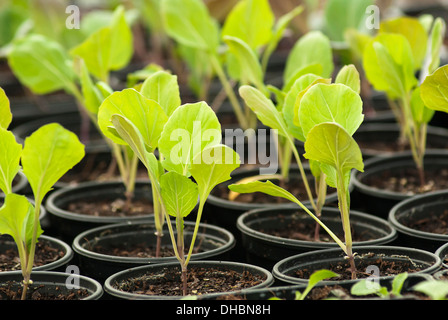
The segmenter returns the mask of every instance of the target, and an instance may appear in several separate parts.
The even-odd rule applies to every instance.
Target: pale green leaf
[[[219,144],[222,138],[221,126],[215,112],[204,102],[189,104],[184,104],[176,109],[166,123],[161,134],[159,141],[159,150],[165,159],[162,161],[163,167],[169,171],[174,171],[180,174],[188,176],[193,159],[196,155],[200,154],[205,147]]]
[[[345,85],[349,87],[354,91],[359,94],[361,90],[360,88],[361,86],[360,76],[358,71],[355,66],[352,64],[351,65],[347,65],[342,68],[338,73],[335,80],[335,83],[340,83]]]
[[[423,124],[428,124],[431,120],[432,119],[435,112],[435,110],[430,109],[426,107],[421,97],[421,87],[417,87],[417,88],[413,90],[411,97],[410,104],[412,116],[416,124],[420,125]]]
[[[0,159],[0,190],[5,194],[12,193],[12,183],[20,168],[20,159],[22,150],[22,146],[17,142],[15,137],[13,133],[5,129],[0,127],[0,148],[1,152]]]
[[[359,95],[354,91],[345,85],[341,84],[326,84],[318,83],[309,88],[300,101],[299,116],[300,123],[306,138],[309,131],[316,125],[325,122],[335,122],[339,124],[351,135],[358,129],[364,118],[362,111],[362,101]]]
[[[255,181],[242,184],[232,184],[228,186],[229,190],[239,193],[250,193],[259,192],[275,197],[280,197],[288,200],[294,203],[298,202],[297,198],[291,194],[291,193],[280,187],[268,180],[263,182],[261,181]]]
[[[80,71],[80,81],[82,93],[84,101],[84,107],[90,112],[95,115],[98,113],[99,106],[100,106],[103,100],[103,96],[101,92],[98,88],[93,82],[84,60],[80,59],[78,60]]]
[[[307,286],[302,294],[300,295],[299,296],[297,300],[303,300],[314,287],[320,282],[326,279],[337,277],[341,276],[340,275],[330,270],[325,269],[321,269],[312,273],[309,279]]]
[[[437,111],[448,112],[448,64],[439,68],[432,74],[426,77],[420,88],[421,92],[421,97],[426,107]]]
[[[12,115],[10,107],[10,103],[8,98],[6,95],[5,91],[0,87],[0,128],[2,128],[7,129],[12,121]]]
[[[149,152],[153,152],[158,145],[158,141],[164,126],[167,121],[167,117],[164,111],[156,101],[146,98],[134,89],[130,88],[115,92],[104,100],[99,109],[98,114],[98,123],[101,130],[105,136],[109,138],[117,144],[126,144],[123,140],[115,135],[107,128],[111,126],[111,117],[115,114],[121,115],[133,123],[140,133],[145,144],[146,148]]]
[[[425,294],[434,300],[446,300],[448,295],[448,282],[443,280],[426,280],[428,281],[423,281],[413,286],[412,289],[414,290]]]
[[[36,205],[40,202],[43,198],[52,188],[55,183],[68,171],[79,162],[85,156],[84,146],[75,134],[64,128],[60,124],[52,123],[41,127],[28,137],[25,140],[21,158],[23,171],[27,178],[35,196]]]
[[[154,73],[147,78],[143,83],[140,89],[140,93],[147,98],[156,101],[162,108],[165,112],[168,117],[172,114],[175,109],[181,105],[181,101],[179,87],[176,75],[172,75],[166,71],[162,70]]]
[[[196,205],[198,201],[198,188],[196,184],[188,178],[175,172],[167,172],[160,177],[161,194],[165,208],[172,217],[183,218],[189,215]]]
[[[446,31],[446,25],[444,20],[439,17],[435,19],[435,20],[429,36],[428,43],[428,47],[427,51],[421,72],[421,79],[424,79],[428,74],[432,74],[440,65],[440,57],[444,39]]]
[[[234,150],[227,146],[222,144],[214,146],[207,147],[199,154],[194,158],[190,169],[192,177],[193,177],[198,185],[199,192],[202,201],[205,201],[209,194],[215,186],[231,178],[230,174],[237,168],[240,166],[240,162],[239,155]]]

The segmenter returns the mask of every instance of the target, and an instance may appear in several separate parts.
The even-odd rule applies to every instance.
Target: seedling
[[[43,199],[61,177],[84,157],[84,145],[80,142],[75,134],[65,129],[61,125],[54,123],[43,126],[26,138],[23,147],[15,141],[15,137],[7,128],[7,122],[2,122],[0,133],[3,151],[0,158],[0,171],[2,172],[0,186],[5,194],[5,202],[0,209],[0,233],[12,235],[18,249],[23,277],[23,286],[22,299],[25,299],[28,286],[32,283],[31,276],[34,260],[36,244],[42,232],[39,218]],[[34,197],[34,207],[25,196],[11,193],[11,185],[14,177],[20,169],[20,163],[31,187]],[[6,97],[2,89],[0,93],[1,115],[8,115],[5,105]]]
[[[363,171],[364,166],[360,149],[352,136],[363,120],[362,109],[362,103],[359,94],[346,85],[342,84],[324,84],[320,83],[314,85],[303,95],[298,112],[302,131],[306,137],[304,157],[314,162],[314,164],[326,177],[325,181],[330,186],[337,189],[339,206],[345,238],[345,244],[337,238],[330,229],[292,194],[268,180],[266,182],[256,181],[243,184],[233,184],[229,186],[230,190],[240,193],[262,192],[274,196],[282,197],[296,203],[318,223],[321,227],[325,229],[347,255],[350,262],[352,277],[356,277],[356,271],[352,249],[352,238],[350,228],[350,193],[348,188],[352,169]],[[275,128],[290,140],[283,122],[276,116],[274,125],[283,124]]]
[[[100,126],[105,133],[117,143],[128,145],[147,169],[153,192],[153,201],[155,205],[156,225],[160,228],[166,220],[175,255],[182,267],[183,293],[186,294],[186,272],[193,250],[205,202],[212,189],[218,184],[230,179],[230,173],[239,166],[239,160],[235,151],[219,143],[221,139],[221,127],[216,115],[205,102],[177,106],[167,113],[167,105],[162,106],[154,100],[147,98],[134,89],[126,89],[112,95],[105,100],[100,109]],[[186,255],[183,231],[183,220],[198,204],[196,223],[189,249]],[[170,217],[174,217],[177,238],[171,222]],[[157,147],[158,157],[154,153]],[[161,230],[157,233],[161,237]]]
[[[426,295],[432,299],[433,300],[448,300],[448,282],[445,280],[435,280],[430,279],[432,280],[427,280],[419,283],[415,285],[412,289],[418,292],[420,292]]]
[[[390,291],[387,287],[381,285],[378,281],[373,281],[376,279],[363,279],[356,283],[352,286],[350,291],[351,295],[358,296],[363,296],[376,295],[382,298],[397,297],[401,297],[402,288],[405,281],[408,277],[408,273],[404,272],[399,274],[393,278],[391,287]]]

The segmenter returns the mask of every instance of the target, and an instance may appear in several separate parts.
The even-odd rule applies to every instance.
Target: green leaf
[[[381,22],[379,33],[387,33],[400,34],[404,36],[409,42],[412,53],[414,64],[414,70],[418,70],[421,69],[423,61],[425,57],[428,39],[427,33],[424,27],[420,22],[418,18],[412,17],[405,16],[387,20]]]
[[[238,38],[247,43],[250,48],[254,50],[267,44],[271,40],[275,17],[272,11],[268,0],[243,0],[238,2],[228,14],[224,23],[222,31],[222,36],[229,36]]]
[[[359,94],[360,94],[361,88],[360,90],[361,85],[360,76],[358,71],[355,66],[352,63],[351,65],[347,65],[342,68],[338,73],[335,80],[335,83],[339,83],[344,84],[349,87],[354,91]]]
[[[339,277],[340,275],[330,270],[324,269],[313,272],[309,278],[307,286],[302,294],[300,294],[297,298],[297,300],[304,300],[305,298],[312,289],[320,282],[326,279],[332,278],[335,277]]]
[[[267,180],[266,182],[259,181],[255,181],[242,184],[232,184],[228,186],[229,190],[239,193],[246,193],[261,192],[271,196],[284,198],[294,203],[298,203],[297,198],[291,194],[291,193]]]
[[[362,279],[354,284],[351,288],[350,291],[351,294],[356,296],[360,296],[377,295],[381,296],[383,293],[384,289],[388,290],[387,289],[383,287],[376,281],[371,281],[364,279]]]
[[[60,124],[52,123],[43,126],[36,130],[35,132],[25,139],[21,160],[22,161],[23,171],[27,178],[35,196],[36,205],[41,202],[44,196],[51,190],[53,185],[69,170],[79,162],[85,156],[84,146],[75,134],[62,127]]]
[[[397,34],[388,34],[384,33],[378,35],[368,44],[364,50],[363,64],[366,76],[369,81],[376,90],[384,92],[392,98],[397,98],[402,97],[410,91],[417,84],[417,80],[414,74],[414,63],[411,48],[408,41],[403,35]]]
[[[269,99],[261,92],[257,89],[250,86],[244,85],[239,88],[239,92],[241,96],[244,100],[246,104],[257,116],[260,121],[265,125],[272,129],[276,129],[280,135],[284,136],[288,136],[288,132],[286,123],[281,114],[276,108],[272,101]]]
[[[144,81],[140,90],[140,93],[147,98],[156,101],[162,108],[165,112],[168,117],[172,114],[175,109],[181,105],[181,101],[179,87],[176,75],[172,75],[166,71],[162,70],[154,73],[150,76]]]
[[[32,34],[15,42],[8,57],[9,64],[14,73],[21,82],[36,94],[47,94],[59,90],[65,90],[70,93],[74,92],[73,88],[76,75],[72,67],[72,62],[61,45],[58,43],[41,35],[36,34]]]
[[[7,194],[12,192],[12,183],[20,168],[20,159],[22,151],[22,147],[21,144],[17,143],[16,139],[13,133],[5,129],[0,127],[0,148],[1,152],[0,161],[0,189],[3,193]]]
[[[29,246],[31,239],[31,230],[30,226],[32,226],[34,215],[34,208],[27,198],[24,195],[11,194],[5,196],[4,204],[0,208],[0,234],[7,234],[13,237],[14,241],[19,245]],[[39,237],[43,232],[39,224],[37,227],[37,237]]]
[[[162,163],[165,169],[169,171],[174,171],[180,174],[189,176],[191,164],[195,156],[201,153],[206,146],[212,146],[220,143],[222,136],[220,123],[214,111],[204,102],[189,104],[184,104],[176,109],[166,123],[161,134],[159,141],[159,150],[164,157]]]
[[[448,64],[439,68],[432,74],[426,77],[424,81],[421,86],[421,97],[426,107],[437,111],[448,112]]]
[[[396,296],[400,296],[404,283],[408,277],[408,273],[407,272],[403,272],[394,277],[392,284],[391,294],[393,294]]]
[[[189,215],[196,205],[198,201],[198,188],[196,184],[188,178],[175,172],[167,172],[160,177],[161,194],[165,208],[170,215],[179,218],[183,218]]]
[[[431,120],[432,119],[435,112],[435,110],[430,109],[426,107],[421,97],[421,87],[417,87],[412,92],[410,104],[412,116],[414,120],[417,125],[428,124]]]
[[[199,192],[202,201],[205,201],[209,194],[215,186],[231,178],[230,173],[240,166],[240,162],[239,155],[234,150],[227,146],[222,144],[214,146],[207,147],[193,159],[190,171],[192,176],[198,185]]]
[[[318,83],[309,88],[300,101],[299,116],[300,123],[306,138],[309,131],[316,125],[325,122],[334,122],[340,124],[351,136],[356,131],[362,122],[364,117],[362,113],[362,101],[359,95],[354,91],[345,85],[341,84],[326,84]]]
[[[363,171],[364,167],[362,156],[359,146],[349,133],[340,125],[336,123],[321,123],[316,125],[309,131],[305,145],[305,152],[304,157],[308,159],[318,161],[331,166],[344,173],[354,168],[359,171]]]
[[[110,129],[112,116],[116,114],[121,115],[133,123],[142,136],[146,148],[149,152],[153,152],[158,146],[158,141],[164,126],[168,119],[163,109],[156,101],[146,98],[136,90],[130,88],[115,92],[104,100],[99,109],[98,114],[98,123],[101,130],[105,136],[109,138],[117,144],[126,145],[122,138],[116,136]]]
[[[445,300],[447,299],[448,291],[448,282],[443,280],[429,280],[418,283],[411,289],[423,293],[430,297],[434,300]]]
[[[293,76],[297,73],[297,71],[312,65],[320,65],[322,68],[322,72],[318,74],[320,76],[324,78],[330,77],[334,68],[332,50],[329,39],[320,31],[310,31],[299,39],[294,45],[287,59],[284,74],[284,84],[288,83]]]
[[[211,52],[216,52],[219,44],[219,30],[217,22],[211,17],[205,4],[200,0],[162,0],[161,7],[161,13],[163,17],[166,32],[178,42],[191,47],[198,48]]]
[[[12,115],[10,107],[10,103],[8,98],[6,95],[5,91],[0,87],[0,128],[2,128],[7,129],[12,121]]]
[[[84,101],[84,107],[90,112],[95,115],[97,115],[99,107],[104,99],[104,98],[101,92],[95,85],[92,80],[89,72],[85,63],[83,59],[78,60],[80,71],[80,79],[82,94]]]
[[[432,74],[440,65],[440,58],[441,50],[445,36],[446,25],[443,19],[439,17],[435,19],[428,41],[428,48],[423,65],[421,72],[421,79],[425,79],[428,74]]]
[[[71,50],[72,55],[81,57],[85,62],[88,69],[97,79],[108,82],[109,71],[118,70],[126,66],[132,57],[133,53],[133,39],[132,32],[126,20],[123,6],[118,6],[114,13],[111,25],[100,29],[92,34],[82,43]]]

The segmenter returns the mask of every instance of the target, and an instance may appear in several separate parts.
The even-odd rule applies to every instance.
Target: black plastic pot
[[[442,266],[447,269],[448,269],[448,242],[443,245],[439,247],[436,251],[436,255],[438,255],[442,261]]]
[[[78,275],[71,273],[67,273],[52,271],[32,271],[31,278],[33,282],[30,288],[30,290],[34,288],[42,295],[55,295],[59,293],[64,293],[68,294],[71,292],[75,293],[79,289],[86,289],[88,295],[82,298],[81,300],[99,300],[102,296],[104,291],[100,283],[95,280],[82,275]],[[23,278],[22,274],[0,273],[0,286],[4,286],[11,282],[13,283],[13,288],[19,289],[22,285]],[[2,300],[7,299],[1,296]]]
[[[359,246],[353,248],[355,254],[355,264],[359,265],[361,258],[364,265],[371,267],[371,270],[364,270],[369,274],[375,270],[375,264],[378,259],[381,261],[404,262],[409,263],[413,268],[417,267],[421,270],[414,272],[409,272],[415,274],[425,273],[426,274],[432,274],[438,271],[441,265],[441,261],[439,257],[433,253],[423,250],[413,248],[393,246]],[[276,280],[276,285],[299,284],[303,284],[308,282],[308,278],[299,278],[293,274],[298,270],[307,270],[310,274],[321,269],[332,269],[333,266],[339,263],[346,263],[347,261],[345,254],[340,248],[317,250],[296,255],[283,259],[274,265],[272,272]],[[350,279],[348,280],[324,280],[323,283],[331,284],[340,283],[355,283],[358,279]],[[390,279],[394,277],[393,275],[379,275],[377,279]],[[337,269],[332,271],[338,273]]]
[[[322,241],[320,242],[285,238],[268,234],[269,231],[283,229],[292,222],[307,224],[313,229],[316,223],[307,213],[299,208],[280,208],[276,209],[260,209],[247,212],[241,215],[237,221],[237,227],[241,232],[242,242],[245,249],[247,261],[254,264],[270,269],[279,261],[293,255],[320,249],[338,248],[338,245],[332,241]],[[367,214],[355,211],[351,211],[350,216],[353,236],[358,235],[364,236],[366,240],[364,241],[355,242],[354,245],[383,245],[392,243],[396,237],[396,231],[386,220]],[[321,221],[331,230],[337,235],[343,239],[343,231],[340,214],[338,208],[325,207],[322,213]],[[321,233],[327,235],[321,227]]]
[[[131,300],[178,300],[184,298],[181,296],[155,296],[151,295],[125,292],[118,288],[120,283],[130,281],[130,279],[143,276],[147,274],[154,277],[161,277],[166,271],[168,269],[180,270],[180,266],[179,262],[173,262],[171,263],[167,263],[148,265],[132,268],[118,272],[107,278],[104,284],[104,290],[111,298]],[[256,289],[270,286],[274,280],[272,274],[267,270],[257,266],[229,261],[207,261],[191,261],[188,266],[190,267],[217,268],[223,270],[232,270],[241,273],[249,273],[253,275],[261,276],[263,280],[258,284],[252,287],[251,289]],[[201,296],[209,297],[217,295],[222,293],[215,292],[217,293],[208,293]]]
[[[380,178],[384,180],[390,175],[396,177],[396,181],[401,181],[401,179],[409,176],[409,172],[416,171],[415,163],[410,152],[402,152],[386,157],[376,157],[368,159],[364,162],[364,172],[354,171],[351,178],[354,188],[352,195],[352,208],[377,215],[387,220],[389,212],[393,206],[400,202],[416,195],[412,193],[403,193],[395,191],[377,188],[368,183],[370,178]],[[424,161],[425,171],[445,170],[448,159],[448,152],[445,150],[428,150],[425,155]]]
[[[61,240],[54,237],[49,236],[42,234],[39,238],[39,242],[45,243],[51,248],[56,251],[62,254],[60,258],[56,260],[43,265],[37,266],[33,268],[33,270],[40,271],[58,271],[65,272],[67,267],[71,263],[74,256],[74,253],[70,245]],[[0,238],[0,252],[5,252],[10,249],[17,250],[17,245],[9,235],[2,235]],[[21,274],[21,269],[17,270],[5,271],[0,272],[0,274],[7,273],[13,273]]]
[[[448,269],[443,269],[437,272],[433,275],[433,278],[437,280],[442,280],[447,281],[448,279]]]
[[[410,227],[415,223],[422,219],[430,220],[433,217],[440,217],[444,212],[448,203],[448,191],[439,191],[417,196],[411,198],[400,202],[391,209],[388,220],[397,230],[398,234],[397,244],[418,248],[434,252],[442,245],[448,242],[448,234],[434,233],[417,229],[417,227]]]
[[[74,240],[72,245],[73,249],[77,254],[78,262],[82,274],[89,276],[101,282],[105,282],[106,278],[119,271],[142,265],[164,263],[177,261],[175,256],[155,258],[141,257],[128,257],[99,253],[92,248],[97,245],[107,248],[123,247],[132,249],[143,244],[146,246],[155,248],[157,239],[155,235],[156,230],[153,222],[142,222],[138,223],[125,223],[103,226],[88,230],[78,235]],[[193,254],[191,260],[197,260],[212,259],[225,260],[230,258],[232,249],[235,245],[235,238],[231,233],[224,229],[216,226],[205,224],[199,225],[199,232],[196,239],[195,245],[201,249],[199,252]],[[185,226],[184,233],[186,241],[186,246],[190,243],[192,236],[195,223],[189,221],[185,221],[184,226]],[[165,224],[162,242],[162,247],[171,247],[172,245],[167,226]]]
[[[360,126],[360,127],[353,135],[354,138],[360,146],[364,159],[380,156],[391,156],[399,151],[396,147],[395,143],[400,139],[400,127],[395,123],[368,123]],[[448,130],[438,127],[429,126],[427,129],[427,150],[436,149],[446,149],[448,146]],[[382,148],[386,145],[390,145],[390,147],[394,147],[394,150]],[[378,143],[383,143],[381,147],[375,144]]]
[[[78,185],[62,188],[50,194],[46,202],[47,211],[49,215],[51,228],[52,232],[60,237],[68,243],[72,243],[73,239],[80,233],[89,229],[103,225],[124,222],[142,221],[152,216],[153,212],[142,212],[141,215],[129,216],[101,216],[89,215],[67,210],[69,203],[75,202],[81,200],[94,203],[98,200],[104,200],[112,202],[118,199],[125,199],[125,188],[122,182],[98,182],[94,181],[77,184]],[[135,186],[134,199],[143,199],[152,200],[152,193],[149,181],[137,181]]]

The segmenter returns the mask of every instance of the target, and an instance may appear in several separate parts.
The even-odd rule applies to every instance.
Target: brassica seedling
[[[285,198],[297,204],[328,232],[335,242],[341,247],[348,257],[353,279],[356,275],[356,268],[354,262],[354,254],[352,250],[352,239],[350,227],[350,196],[349,187],[351,169],[362,171],[364,166],[360,149],[352,136],[363,120],[362,109],[362,103],[359,94],[346,85],[342,84],[327,84],[319,83],[310,87],[301,99],[298,111],[301,127],[306,137],[304,157],[312,161],[326,177],[326,184],[337,189],[339,206],[345,238],[345,244],[337,238],[329,228],[294,196],[287,191],[269,181],[263,182],[257,181],[244,184],[233,184],[229,186],[230,190],[241,193],[261,192],[271,195]],[[279,130],[284,130],[284,125],[275,127]],[[277,124],[282,122],[275,118]]]
[[[446,280],[442,280],[430,279],[432,280],[427,280],[419,283],[411,288],[415,291],[420,292],[428,296],[433,300],[448,300],[448,283]]]
[[[0,157],[0,186],[5,194],[5,202],[0,209],[0,234],[8,234],[12,236],[18,248],[22,272],[24,278],[23,285],[22,300],[26,297],[27,289],[31,282],[31,274],[34,262],[34,258],[37,241],[42,232],[39,220],[43,199],[61,177],[84,157],[84,145],[79,141],[77,136],[56,123],[51,123],[41,127],[25,139],[23,150],[21,145],[15,141],[14,135],[6,128],[0,127],[1,142],[3,151]],[[23,172],[27,178],[34,196],[34,207],[25,196],[11,193],[12,180],[20,168],[21,162]],[[4,109],[2,103],[2,114]]]
[[[376,295],[382,298],[393,297],[400,297],[404,282],[408,277],[408,273],[404,272],[399,274],[393,278],[391,287],[390,291],[387,287],[383,286],[377,281],[369,279],[363,279],[353,285],[350,290],[351,295],[357,296],[361,296]]]
[[[107,129],[111,135],[129,145],[147,169],[153,189],[154,202],[158,203],[160,211],[166,220],[175,256],[181,264],[184,296],[187,290],[186,279],[187,267],[192,255],[205,202],[212,189],[218,184],[230,179],[230,173],[239,166],[239,159],[237,153],[229,147],[220,144],[221,136],[221,126],[213,110],[204,102],[182,105],[176,108],[169,117],[163,117],[164,112],[157,102],[145,98],[132,88],[115,95],[127,95],[141,102],[132,104],[122,103],[122,110],[115,110],[109,113],[110,117]],[[183,220],[198,203],[196,223],[189,249],[186,255],[183,231]],[[170,217],[174,217],[177,238],[171,222]],[[159,158],[154,155],[154,147],[158,146]]]

